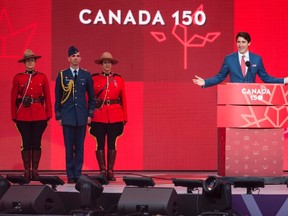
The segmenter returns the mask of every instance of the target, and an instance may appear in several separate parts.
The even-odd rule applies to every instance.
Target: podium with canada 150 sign
[[[288,128],[288,86],[281,84],[251,83],[228,83],[223,85],[218,85],[217,90],[217,117],[218,139],[218,174],[222,176],[283,176],[284,141],[284,128]]]

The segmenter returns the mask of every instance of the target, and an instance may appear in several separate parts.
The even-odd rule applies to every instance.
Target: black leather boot
[[[98,163],[100,171],[100,175],[101,175],[106,178],[107,178],[106,164],[105,161],[105,151],[103,150],[97,150],[96,152],[96,156]]]
[[[32,170],[31,179],[33,180],[37,180],[39,177],[38,169],[39,163],[41,156],[41,150],[32,150]]]
[[[30,176],[31,170],[30,172],[31,160],[31,151],[29,150],[22,150],[21,152],[24,168],[24,178],[29,181],[30,181]]]
[[[116,178],[114,176],[114,172],[113,170],[116,157],[116,150],[108,150],[108,164],[107,179],[110,181],[116,181]]]

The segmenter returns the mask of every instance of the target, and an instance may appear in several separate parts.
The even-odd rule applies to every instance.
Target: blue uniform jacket
[[[93,85],[93,81],[90,73],[80,68],[78,72],[78,76],[74,86],[71,91],[70,95],[65,102],[61,106],[61,102],[63,99],[63,95],[64,91],[61,83],[61,79],[60,72],[56,78],[55,93],[55,111],[56,121],[61,119],[62,125],[81,126],[86,125],[88,116],[93,117],[95,107],[94,92]],[[70,68],[62,71],[63,75],[63,80],[64,88],[68,88],[68,84],[71,79],[73,80],[73,76]],[[87,92],[88,97],[86,96]],[[87,98],[88,98],[88,103],[87,102]]]
[[[245,77],[243,77],[239,60],[238,56],[238,52],[235,52],[225,57],[224,62],[219,72],[213,77],[206,79],[205,80],[205,86],[202,87],[209,87],[221,83],[228,75],[229,73],[230,78],[230,82],[239,83],[255,83],[256,75],[258,74],[262,81],[266,83],[283,83],[284,85],[284,78],[276,78],[269,75],[266,71],[263,64],[262,59],[260,56],[249,52],[250,66],[248,69]]]

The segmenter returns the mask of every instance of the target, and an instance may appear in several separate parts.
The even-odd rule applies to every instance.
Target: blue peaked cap
[[[70,46],[68,50],[68,57],[79,52],[79,51],[76,47],[72,46]]]

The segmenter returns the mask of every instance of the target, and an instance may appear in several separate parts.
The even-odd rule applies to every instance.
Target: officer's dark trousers
[[[64,139],[66,154],[66,171],[68,179],[77,179],[80,177],[82,170],[84,154],[84,142],[86,131],[86,125],[82,126],[73,126],[63,125],[63,131]]]
[[[43,120],[39,121],[17,121],[16,124],[17,128],[21,135],[22,141],[22,143],[21,150],[27,151],[25,150],[41,150],[41,141],[43,133],[45,130],[47,126],[47,122],[46,120]]]
[[[117,138],[123,134],[124,127],[123,122],[109,123],[91,122],[91,128],[89,132],[92,135],[96,138],[97,143],[96,150],[104,150],[105,146],[105,139],[107,135],[108,150],[116,150],[116,144]]]

